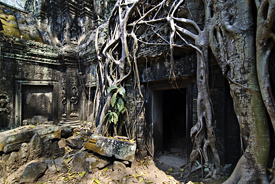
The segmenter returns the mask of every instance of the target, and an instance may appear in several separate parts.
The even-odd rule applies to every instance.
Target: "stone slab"
[[[2,132],[0,132],[0,151],[4,151],[4,148],[8,145],[23,143],[24,142],[28,143],[31,139],[35,133],[38,133],[42,139],[43,140],[47,138],[53,139],[57,138],[60,139],[61,137],[61,130],[60,126],[50,125],[39,125],[35,126],[31,125],[25,125],[27,126],[22,126],[14,129]],[[18,148],[15,145],[15,150],[11,150],[12,146],[9,146],[8,152],[14,151]]]
[[[118,159],[131,161],[131,163],[134,159],[135,158],[136,144],[125,141],[118,140],[106,137],[100,136],[92,136],[85,145],[84,147],[87,149],[97,153],[104,156],[111,157],[113,156]]]

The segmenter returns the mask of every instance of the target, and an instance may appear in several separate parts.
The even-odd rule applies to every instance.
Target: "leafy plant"
[[[125,104],[126,98],[126,91],[124,87],[122,87],[118,88],[117,86],[113,85],[107,89],[108,93],[114,91],[114,92],[111,99],[111,105],[114,111],[109,110],[106,116],[109,116],[109,121],[115,124],[116,125],[118,121],[119,115],[124,113],[126,110]]]

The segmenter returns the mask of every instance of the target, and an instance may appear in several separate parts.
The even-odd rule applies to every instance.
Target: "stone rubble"
[[[0,182],[7,180],[7,182],[30,183],[34,183],[41,177],[53,174],[64,173],[83,173],[85,171],[90,173],[110,167],[115,172],[119,172],[121,176],[121,171],[122,171],[131,166],[131,162],[135,159],[136,144],[128,141],[118,140],[100,136],[91,138],[92,133],[88,128],[72,127],[65,125],[60,126],[52,125],[28,125],[0,133],[0,143],[1,147],[0,154]],[[96,138],[97,141],[95,145],[100,147],[100,149],[94,150],[89,149],[89,138],[91,140]],[[87,145],[88,150],[83,148],[84,145]],[[114,179],[118,176],[114,175]]]

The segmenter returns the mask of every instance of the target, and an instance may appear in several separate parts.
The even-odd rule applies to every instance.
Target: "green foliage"
[[[107,114],[108,116],[109,114],[109,121],[115,124],[117,124],[118,118],[118,116],[116,112],[112,112],[110,109]]]
[[[126,110],[125,102],[126,100],[126,91],[124,87],[122,87],[118,88],[117,86],[113,85],[107,89],[108,94],[109,93],[114,92],[111,99],[111,106],[113,109],[113,111],[109,110],[106,116],[109,116],[109,121],[115,124],[116,125],[118,121],[119,117],[119,115],[124,113]]]
[[[86,173],[86,171],[82,171],[84,172],[80,172],[79,175],[81,177],[83,177]]]

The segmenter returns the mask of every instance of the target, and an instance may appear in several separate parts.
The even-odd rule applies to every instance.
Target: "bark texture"
[[[230,90],[234,103],[235,112],[239,121],[241,136],[241,141],[244,152],[235,169],[230,178],[224,183],[268,183],[266,176],[266,168],[269,152],[269,135],[268,124],[264,105],[262,100],[259,86],[257,78],[256,65],[255,42],[253,26],[252,5],[250,1],[229,1],[225,2],[217,2],[213,3],[213,8],[216,10],[212,19],[213,21],[213,27],[210,38],[211,46],[213,53],[219,64],[225,77],[227,78],[230,85]]]

